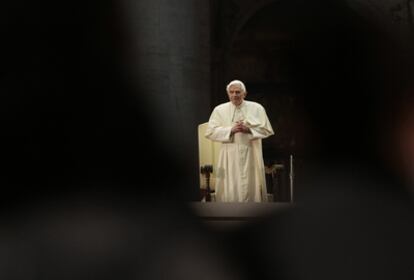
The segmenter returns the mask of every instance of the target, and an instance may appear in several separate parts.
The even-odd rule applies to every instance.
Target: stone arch
[[[249,24],[250,20],[263,11],[270,8],[277,10],[276,6],[282,8],[288,6],[287,2],[283,0],[265,0],[257,3],[248,5],[247,4],[239,6],[242,7],[237,10],[237,14],[234,18],[231,27],[227,33],[228,37],[224,44],[223,42],[220,63],[221,63],[220,84],[217,92],[221,95],[220,98],[225,99],[223,88],[228,79],[232,77],[231,71],[228,75],[228,68],[231,63],[232,48],[233,48],[235,42],[245,26]],[[376,18],[384,17],[386,8],[380,8],[375,4],[369,4],[368,2],[360,0],[354,0],[352,5],[348,5],[350,1],[344,1],[343,5],[340,5],[340,10],[344,7],[351,12],[362,19],[368,18],[373,20]],[[317,16],[321,16],[321,21],[328,19],[323,13],[329,9],[322,6],[330,1],[320,1],[320,5],[315,8],[312,8],[314,12],[319,13]],[[299,0],[296,6],[299,10],[301,4],[305,4],[311,7],[312,3],[308,3]],[[308,18],[312,17],[312,11],[309,11],[310,15],[306,17]],[[323,8],[322,13],[317,9]],[[307,22],[305,18],[303,22]]]
[[[412,0],[398,1],[392,1],[387,5],[383,3],[380,4],[372,1],[360,0],[352,0],[348,1],[344,1],[350,9],[354,11],[357,15],[366,19],[375,24],[379,25],[383,28],[388,30],[392,28],[392,24],[396,21],[392,19],[399,16],[395,14],[407,14],[405,17],[401,16],[402,23],[408,24],[409,16],[411,11],[405,11]],[[227,46],[230,46],[242,28],[253,16],[265,8],[275,3],[284,1],[286,0],[263,0],[243,7],[238,14],[231,30],[229,38],[227,42]],[[408,3],[401,3],[406,2]]]

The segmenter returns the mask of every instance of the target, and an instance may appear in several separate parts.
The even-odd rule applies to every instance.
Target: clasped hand
[[[245,133],[250,133],[250,128],[244,125],[245,124],[241,121],[237,121],[235,126],[233,126],[231,131],[233,134],[236,133],[240,132]]]

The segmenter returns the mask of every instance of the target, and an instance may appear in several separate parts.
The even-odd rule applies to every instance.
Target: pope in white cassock
[[[227,84],[227,92],[230,102],[218,105],[211,114],[205,136],[212,141],[218,141],[222,143],[215,173],[216,173],[215,185],[216,201],[221,202],[263,202],[267,201],[267,193],[261,139],[265,138],[274,134],[272,127],[269,121],[263,106],[255,102],[244,100],[247,93],[245,86],[241,81],[235,80]]]

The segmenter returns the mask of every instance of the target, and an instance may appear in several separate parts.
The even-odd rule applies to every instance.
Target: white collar
[[[233,109],[237,109],[237,108],[241,109],[246,103],[246,102],[244,99],[241,104],[237,106],[235,105],[230,101],[230,105],[231,104]]]

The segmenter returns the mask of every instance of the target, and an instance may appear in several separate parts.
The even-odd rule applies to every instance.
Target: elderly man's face
[[[229,99],[235,106],[239,106],[243,101],[246,95],[246,93],[242,91],[241,87],[238,85],[233,85],[229,87],[228,94]]]

